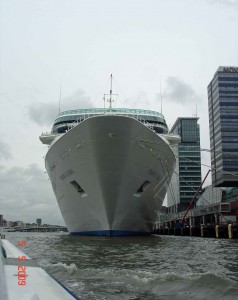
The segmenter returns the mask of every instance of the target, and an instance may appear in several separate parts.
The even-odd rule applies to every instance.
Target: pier
[[[221,238],[238,239],[238,221],[237,223],[238,216],[237,203],[218,203],[220,204],[203,207],[194,208],[190,210],[183,223],[182,221],[184,212],[168,214],[164,214],[160,215],[159,222],[156,223],[154,233],[161,235],[189,236]]]
[[[186,226],[178,228],[174,227],[162,226],[156,229],[155,229],[154,233],[160,235],[164,235],[185,236],[193,236],[200,237],[221,238],[238,239],[238,224],[236,223],[234,224],[219,224],[215,225],[213,224],[197,226],[193,227],[194,226]]]

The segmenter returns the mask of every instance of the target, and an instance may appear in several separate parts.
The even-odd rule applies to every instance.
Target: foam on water
[[[55,269],[60,269],[61,271],[63,267],[66,271],[67,270],[68,273],[71,274],[76,271],[77,271],[78,268],[77,267],[74,263],[72,263],[69,265],[65,264],[67,263],[59,262],[60,263],[53,264],[51,265],[52,271],[55,267]]]

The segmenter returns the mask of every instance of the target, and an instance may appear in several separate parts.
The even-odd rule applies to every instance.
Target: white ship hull
[[[46,156],[46,168],[62,214],[70,234],[114,236],[145,234],[151,233],[164,199],[170,179],[174,169],[175,157],[167,141],[163,138],[138,121],[130,117],[114,115],[106,115],[89,118],[82,122],[53,142]]]

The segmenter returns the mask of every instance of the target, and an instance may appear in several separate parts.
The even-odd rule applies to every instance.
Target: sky
[[[162,111],[170,129],[178,117],[189,117],[198,115],[201,133],[201,148],[210,149],[208,119],[207,87],[219,66],[238,66],[238,0],[76,0],[0,0],[0,213],[8,220],[20,220],[31,223],[41,217],[43,223],[63,225],[64,223],[44,167],[44,157],[48,148],[38,140],[41,133],[50,131],[59,110],[60,86],[61,90],[60,110],[96,107],[103,107],[103,94],[109,92],[109,77],[113,74],[113,92],[118,94],[113,105],[117,107],[140,108],[161,111],[161,94],[162,96]],[[202,151],[202,163],[210,166],[210,154]],[[202,167],[203,178],[208,167]],[[210,177],[204,186],[211,183]]]

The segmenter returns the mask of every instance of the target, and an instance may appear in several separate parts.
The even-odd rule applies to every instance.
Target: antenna
[[[105,102],[105,96],[109,96],[108,95],[111,97],[106,101],[109,102],[109,110],[111,113],[112,106],[112,102],[114,102],[114,100],[112,100],[112,96],[117,95],[119,94],[113,94],[112,91],[112,73],[110,76],[110,94],[105,94],[104,95],[104,104]]]
[[[195,114],[192,114],[192,117],[196,117],[197,119],[197,103],[196,106]]]
[[[59,103],[59,113],[60,115],[60,111],[61,99],[61,78],[60,80],[60,90]]]
[[[162,113],[162,98],[161,85],[161,79],[160,81],[160,91],[161,105],[161,115]]]

